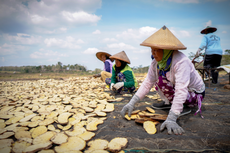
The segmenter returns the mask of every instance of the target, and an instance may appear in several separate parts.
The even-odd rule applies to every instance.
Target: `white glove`
[[[124,86],[124,82],[119,82],[115,84],[114,87],[116,90],[117,90]]]
[[[168,134],[172,134],[173,131],[176,135],[181,134],[185,132],[176,122],[176,121],[179,116],[180,115],[176,115],[174,112],[170,111],[167,118],[162,124],[160,127],[160,131],[161,131],[165,128],[167,128],[168,132]]]
[[[114,83],[111,83],[110,88],[110,90],[112,90],[114,85]]]
[[[126,112],[128,112],[128,116],[131,116],[131,114],[133,110],[136,103],[140,101],[140,98],[138,96],[134,95],[128,104],[125,105],[121,111],[122,112],[120,112],[123,117],[125,116]]]
[[[196,58],[199,57],[201,49],[199,48],[196,53],[195,56]]]

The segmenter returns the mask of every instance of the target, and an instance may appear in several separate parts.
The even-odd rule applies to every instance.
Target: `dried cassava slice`
[[[110,112],[114,111],[114,104],[110,103],[108,103],[107,105],[106,103],[106,108],[101,111],[105,112]]]
[[[0,127],[0,134],[1,134],[7,131],[6,129],[1,129]]]
[[[103,117],[107,115],[105,112],[97,111],[94,112],[98,115],[96,116],[103,116]]]
[[[55,125],[48,125],[48,130],[49,130],[53,131],[56,130],[54,126]]]
[[[91,122],[87,124],[86,129],[89,131],[96,131],[97,130],[97,126],[98,124],[102,124],[103,122],[103,121],[98,119],[98,120]]]
[[[89,107],[82,107],[85,111],[85,112],[89,113],[94,111],[95,110]]]
[[[98,139],[88,142],[87,146],[88,145],[89,146],[88,151],[89,152],[91,150],[100,150],[98,149],[102,150],[107,149],[108,145],[109,142],[107,140],[101,139]]]
[[[32,128],[38,126],[39,122],[40,121],[35,121],[33,122],[29,122],[28,127]]]
[[[85,132],[87,130],[83,127],[77,126],[75,126],[73,131],[65,131],[65,135],[66,134],[71,137],[72,136],[77,136]]]
[[[72,114],[73,113],[69,113],[65,112],[67,113],[63,113],[58,116],[58,122],[61,124],[67,124],[68,123],[68,119]]]
[[[16,116],[11,118],[4,123],[7,125],[12,124],[17,122],[23,118],[25,117],[23,116]]]
[[[56,135],[51,138],[51,141],[56,144],[61,144],[67,142],[68,136],[66,134],[62,133],[57,133]]]
[[[138,115],[136,114],[132,114],[134,115],[131,115],[130,119],[134,119],[138,118]]]
[[[137,114],[141,111],[139,110],[134,110],[136,111],[132,111],[131,115],[136,114]]]
[[[44,142],[46,143],[42,143],[34,145],[29,146],[26,148],[25,148],[23,152],[28,153],[33,153],[44,149],[48,149],[48,148],[52,147],[52,142]]]
[[[53,123],[54,121],[54,119],[52,118],[49,118],[45,119],[45,120],[40,122],[39,124],[40,126],[44,125],[45,126]]]
[[[0,139],[4,139],[9,137],[15,134],[13,133],[15,132],[6,132],[0,135]]]
[[[35,115],[36,117],[36,114],[32,114],[30,115],[29,115],[19,121],[20,122],[26,122],[33,118]]]
[[[150,134],[155,134],[157,130],[156,129],[155,124],[151,121],[147,121],[143,123],[143,126],[147,133]]]
[[[125,116],[125,117],[127,120],[131,120],[131,119],[128,115],[127,113]]]
[[[34,131],[33,129],[31,136],[32,134],[32,138],[35,138],[40,135],[46,132],[47,132],[47,130],[46,126],[40,126],[35,128],[34,127]]]
[[[31,138],[31,133],[28,131],[19,131],[15,133],[15,137],[16,139],[27,138]]]
[[[11,153],[11,149],[13,148],[10,147],[5,147],[0,149],[0,153]]]
[[[76,151],[83,150],[85,148],[86,144],[86,142],[82,139],[78,137],[69,137],[67,142],[65,143],[63,143],[59,146],[57,146],[54,148],[57,153],[66,153],[72,151]]]
[[[13,139],[4,139],[0,140],[0,149],[6,147],[10,147],[13,142],[14,142]]]
[[[143,124],[145,121],[152,121],[155,125],[159,124],[159,121],[155,120],[154,119],[145,117],[146,118],[137,118],[136,117],[135,122]]]
[[[112,152],[117,152],[121,150],[126,147],[126,146],[128,142],[129,141],[125,138],[118,137],[113,139],[109,142],[108,147],[108,149]]]
[[[0,117],[2,119],[9,119],[15,116],[11,115],[7,115],[1,114]]]
[[[155,110],[151,109],[153,108],[147,107],[146,108],[147,110],[152,113],[155,113]]]
[[[5,128],[6,124],[4,122],[0,122],[0,127],[1,129]]]
[[[163,121],[167,119],[167,115],[155,114],[156,115],[149,117],[156,120],[163,120]]]
[[[31,144],[25,141],[21,141],[20,143],[20,141],[16,141],[13,146],[13,150],[12,148],[13,152],[18,153],[22,153],[25,149],[26,148],[31,145]]]
[[[58,114],[58,112],[51,112],[50,114],[45,117],[48,118],[53,118],[57,116]]]
[[[83,139],[83,140],[88,141],[94,137],[95,135],[95,133],[87,131],[86,131],[82,134],[81,134],[77,136]]]
[[[52,131],[49,131],[45,133],[40,135],[33,139],[33,144],[38,144],[43,143],[51,141],[50,140],[56,133]]]

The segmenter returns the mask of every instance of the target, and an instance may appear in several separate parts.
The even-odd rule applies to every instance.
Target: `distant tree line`
[[[134,67],[136,66],[132,67],[133,72],[136,73],[147,73],[149,68],[149,66],[143,67],[141,66],[143,65],[139,65],[139,66]]]
[[[87,70],[88,69],[84,66],[77,64],[73,65],[67,64],[69,65],[63,65],[61,64],[63,63],[59,62],[55,65],[47,65],[31,66],[8,66],[0,67],[0,71],[12,71],[24,73],[37,73],[54,72],[64,72],[64,73],[68,72],[72,73],[73,72],[86,72]]]

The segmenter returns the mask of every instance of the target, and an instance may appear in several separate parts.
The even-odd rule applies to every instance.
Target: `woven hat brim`
[[[139,45],[144,46],[151,47],[160,49],[164,49],[177,50],[186,50],[187,48],[188,47],[182,46],[174,46],[176,47],[172,46],[160,45],[156,45],[148,43],[142,43]]]
[[[176,37],[166,26],[163,26],[163,27],[149,37],[140,44],[140,45],[145,46],[152,47],[160,49],[180,50],[184,50],[187,49]]]
[[[111,56],[110,55],[110,59],[117,59],[128,63],[129,65],[130,63],[130,61],[117,57]]]
[[[108,53],[104,52],[98,52],[97,51],[96,56],[99,60],[104,61],[102,59],[102,55],[107,55],[108,57],[112,56]],[[112,62],[113,62],[113,61],[112,60]]]
[[[218,29],[214,27],[208,27],[210,28],[206,28],[201,31],[201,34],[213,33],[214,32]]]

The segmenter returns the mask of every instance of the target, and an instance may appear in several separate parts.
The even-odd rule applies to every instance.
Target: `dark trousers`
[[[220,66],[221,61],[222,57],[222,55],[214,54],[210,55],[205,55],[204,64],[204,68],[215,68],[219,66]],[[218,72],[214,70],[211,70],[212,82],[212,83],[216,84],[218,81]]]

